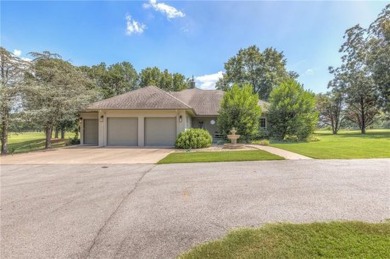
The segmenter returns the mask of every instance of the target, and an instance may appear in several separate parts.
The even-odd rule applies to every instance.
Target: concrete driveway
[[[105,147],[83,146],[73,146],[71,147],[63,148],[20,154],[10,155],[0,158],[0,164],[128,164],[151,163],[156,163],[175,150],[172,148],[140,148],[118,147]]]
[[[375,222],[390,218],[390,159],[373,159],[369,160],[309,160],[227,163],[153,165],[149,164],[127,165],[1,165],[1,258],[173,258],[196,244],[222,236],[235,227],[258,226],[268,222],[304,222],[338,220],[359,220]]]

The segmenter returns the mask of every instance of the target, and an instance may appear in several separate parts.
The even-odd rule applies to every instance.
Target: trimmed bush
[[[205,148],[211,146],[212,140],[212,138],[208,131],[203,129],[197,129],[193,128],[187,130],[180,133],[176,140],[175,147],[177,148],[184,149],[188,149]]]

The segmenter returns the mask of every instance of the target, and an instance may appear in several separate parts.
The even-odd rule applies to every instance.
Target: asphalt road
[[[160,165],[145,164],[133,165],[1,165],[1,258],[172,258],[201,242],[221,237],[234,228],[248,226],[259,226],[268,222],[304,222],[338,220],[359,220],[375,222],[390,218],[390,159],[374,159],[370,160],[308,160],[228,163]]]

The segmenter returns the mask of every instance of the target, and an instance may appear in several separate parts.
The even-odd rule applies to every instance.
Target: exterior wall
[[[144,125],[146,117],[176,117],[176,124],[177,128],[176,133],[178,134],[191,126],[188,123],[188,117],[190,117],[190,114],[183,110],[101,110],[95,114],[95,118],[99,118],[99,146],[107,146],[107,118],[112,117],[138,117],[138,146],[145,146],[145,138],[144,134],[145,130],[145,125]]]
[[[193,117],[192,120],[192,127],[195,128],[202,128],[208,130],[214,140],[218,134],[217,119],[217,117]],[[214,126],[213,124],[212,126],[211,122],[213,119],[215,122]],[[203,123],[203,125],[199,125],[201,124],[202,121]]]
[[[98,113],[96,112],[91,112],[89,113],[80,113],[80,118],[81,118],[79,122],[79,126],[80,140],[80,144],[84,145],[84,125],[83,120],[86,119],[98,119]]]

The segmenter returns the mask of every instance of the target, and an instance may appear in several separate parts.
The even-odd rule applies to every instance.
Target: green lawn
[[[8,149],[9,153],[20,153],[33,151],[40,150],[44,149],[45,143],[45,134],[42,132],[25,132],[21,133],[10,133],[8,140]],[[52,147],[61,147],[66,145],[68,141],[66,138],[71,137],[73,133],[66,133],[65,136],[65,140],[52,140]]]
[[[182,163],[210,162],[218,162],[241,161],[248,161],[271,160],[281,160],[284,158],[269,153],[264,151],[258,150],[253,151],[249,150],[250,151],[232,151],[198,152],[185,152],[187,153],[178,152],[169,154],[168,156],[158,162],[159,164]]]
[[[331,132],[323,131],[316,132],[315,136],[321,141],[312,142],[290,143],[271,143],[272,146],[294,152],[313,158],[324,159],[340,159],[363,158],[390,158],[390,130],[368,130],[365,136],[358,131],[340,131],[338,135],[332,135]]]
[[[256,229],[243,229],[230,232],[225,238],[207,243],[194,248],[188,252],[178,257],[183,259],[208,258],[218,259],[219,258],[270,258],[389,258],[390,236],[390,223],[375,223],[377,224],[358,222],[333,222],[329,223],[293,224],[272,224]]]

